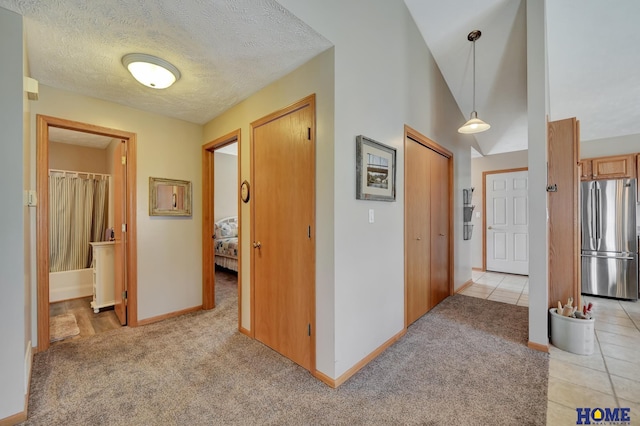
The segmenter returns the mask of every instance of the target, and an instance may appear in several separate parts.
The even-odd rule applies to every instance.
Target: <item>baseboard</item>
[[[471,279],[466,282],[459,288],[455,291],[456,294],[460,293],[469,287],[474,283],[472,279]]]
[[[406,334],[406,329],[403,329],[380,346],[336,379],[332,379],[319,371],[316,371],[312,374],[317,378],[331,387],[336,388],[340,386],[361,369],[387,349],[389,347]]]
[[[547,353],[549,352],[549,344],[545,345],[529,341],[527,345],[529,348],[535,350]]]
[[[0,426],[14,426],[27,420],[27,411],[26,408],[23,412],[17,413],[13,415],[0,420]]]
[[[202,306],[199,305],[194,307],[172,312],[154,317],[144,319],[137,322],[136,326],[141,326],[150,324],[168,319],[190,313],[196,312],[202,310]]]
[[[332,388],[336,388],[337,386],[336,384],[336,380],[331,378],[323,373],[317,370],[311,373],[314,377],[326,384]]]
[[[251,332],[247,329],[243,327],[239,327],[239,329],[240,333],[241,333],[248,336],[248,337],[252,337],[251,334]]]
[[[472,270],[475,271],[482,272],[486,272],[485,269],[481,268],[473,267]]]

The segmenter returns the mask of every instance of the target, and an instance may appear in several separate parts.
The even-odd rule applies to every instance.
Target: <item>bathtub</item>
[[[55,302],[63,300],[72,299],[83,297],[92,296],[93,278],[93,268],[87,268],[85,269],[57,272],[51,272],[49,275],[49,298],[50,302]]]

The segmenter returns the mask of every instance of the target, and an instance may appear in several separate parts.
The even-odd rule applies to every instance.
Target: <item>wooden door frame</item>
[[[38,352],[47,350],[50,346],[49,319],[49,295],[49,194],[48,173],[49,165],[49,127],[53,127],[100,135],[125,140],[127,145],[126,184],[126,211],[125,220],[127,224],[126,257],[125,263],[127,284],[127,324],[132,327],[138,325],[137,310],[137,236],[136,213],[136,145],[137,137],[135,133],[39,114],[36,117],[36,191],[38,195],[38,201],[36,209],[37,290],[37,322]]]
[[[450,214],[448,226],[449,238],[448,256],[449,270],[449,295],[454,295],[454,227],[453,223],[454,209],[453,195],[454,189],[454,157],[452,152],[437,143],[406,124],[404,127],[404,151],[406,154],[406,147],[409,142],[409,139],[447,158],[448,168],[448,180],[449,188],[448,201]],[[405,183],[404,206],[404,250],[405,254],[404,259],[404,269],[405,325],[405,331],[409,325],[407,316],[408,308],[408,301],[407,297],[408,291],[407,273],[408,273],[406,253],[408,249],[407,226],[407,216],[408,214],[406,201],[408,196]],[[404,178],[406,183],[407,177],[406,158],[405,156]]]
[[[241,135],[242,130],[238,129],[202,145],[202,168],[203,190],[202,208],[203,214],[202,249],[203,257],[202,308],[206,310],[215,308],[215,264],[214,259],[215,253],[213,241],[215,218],[214,194],[215,190],[215,168],[214,151],[233,143],[238,143],[237,170],[237,188],[239,192],[241,173],[241,151],[240,147]],[[238,196],[237,206],[238,218],[238,317],[238,328],[242,331],[242,230],[242,212],[241,197]]]
[[[508,173],[524,171],[528,171],[528,167],[519,167],[521,168],[502,169],[500,170],[484,171],[482,175],[482,271],[486,272],[487,259],[486,244],[486,226],[486,179],[487,175]],[[529,190],[527,186],[527,194]]]
[[[310,135],[311,138],[313,159],[312,164],[313,169],[312,171],[314,191],[311,222],[313,227],[312,234],[314,241],[312,259],[312,277],[309,303],[311,331],[310,354],[310,372],[317,376],[319,372],[316,369],[316,265],[316,220],[315,216],[316,204],[316,173],[315,169],[316,157],[316,117],[315,94],[312,94],[286,107],[276,111],[255,121],[250,124],[250,153],[251,165],[250,178],[252,183],[254,182],[255,168],[254,155],[255,129],[270,122],[278,119],[291,113],[309,106],[311,107],[313,119]],[[250,337],[255,338],[255,257],[252,252],[250,259],[251,267],[250,288],[250,296],[251,324]],[[251,220],[250,240],[255,241],[255,221]],[[251,218],[255,217],[255,203],[251,203]]]

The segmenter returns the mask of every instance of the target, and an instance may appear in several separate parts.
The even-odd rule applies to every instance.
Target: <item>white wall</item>
[[[640,152],[640,134],[635,134],[633,135],[629,135],[617,137],[585,141],[581,141],[580,146],[580,158],[586,158],[601,157]]]
[[[32,114],[42,114],[137,133],[137,204],[138,316],[140,320],[201,305],[202,301],[202,252],[201,234],[202,230],[201,185],[201,154],[202,126],[53,88],[40,84],[40,100],[32,105]],[[171,178],[191,181],[193,186],[193,216],[184,218],[162,217],[150,217],[148,213],[149,177]],[[35,147],[35,135],[32,139],[32,147]],[[35,155],[31,156],[35,165]]]
[[[25,358],[30,337],[29,308],[30,303],[29,282],[29,267],[26,263],[29,255],[28,243],[30,238],[28,226],[29,212],[23,201],[23,191],[27,183],[23,179],[30,173],[24,162],[24,141],[23,120],[25,111],[23,87],[23,21],[20,15],[0,8],[0,77],[0,159],[0,197],[2,204],[0,211],[1,236],[0,243],[0,327],[1,344],[0,351],[0,420],[23,411],[25,402],[25,377],[28,373]]]
[[[483,188],[483,172],[502,170],[517,168],[528,167],[528,151],[521,151],[492,155],[471,159],[471,167],[472,181],[471,185],[474,189],[472,202],[475,206],[472,221],[474,227],[471,242],[471,250],[472,264],[473,268],[482,268],[482,254],[483,246],[482,241],[484,229],[483,226],[482,210]]]
[[[454,152],[455,166],[454,198],[455,248],[455,282],[457,287],[471,278],[469,243],[462,240],[462,188],[470,186],[470,154],[468,141],[457,133],[457,128],[465,121],[407,9],[402,0],[379,0],[364,2],[279,0],[281,4],[335,44],[335,161],[334,165],[335,257],[335,360],[332,368],[324,373],[336,379],[404,328],[404,259],[403,228],[404,178],[403,125],[407,124]],[[397,149],[397,202],[376,202],[355,200],[355,137],[360,133]],[[374,209],[376,221],[372,225],[367,221],[369,209]]]
[[[238,157],[235,155],[214,152],[214,178],[215,182],[214,195],[214,220],[216,221],[224,218],[238,215],[238,188],[239,188],[237,171],[238,167]]]
[[[546,346],[548,342],[548,240],[546,177],[547,173],[547,129],[546,118],[549,110],[548,103],[548,90],[545,1],[527,1],[527,57],[528,135],[529,199],[529,215],[530,219],[529,236],[530,269],[529,280],[530,291],[529,298],[529,341]]]
[[[333,194],[334,125],[334,53],[332,48],[317,56],[291,73],[260,91],[205,125],[203,144],[241,128],[239,151],[241,158],[241,180],[250,180],[250,123],[309,95],[315,93],[316,97],[316,340],[317,351],[316,364],[317,369],[332,377],[334,361],[334,246],[333,230],[334,210]],[[241,206],[242,229],[242,327],[250,331],[250,246],[251,206],[250,202]]]

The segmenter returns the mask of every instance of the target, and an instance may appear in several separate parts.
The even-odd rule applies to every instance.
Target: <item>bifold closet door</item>
[[[430,309],[449,296],[449,220],[450,216],[449,199],[448,159],[432,150],[426,149],[429,153],[429,161],[431,177],[430,182],[431,188],[430,192],[431,200],[430,217],[431,229],[430,286]]]
[[[427,312],[430,307],[430,259],[431,255],[430,230],[430,211],[432,202],[431,195],[431,176],[429,168],[430,158],[430,150],[417,142],[409,139],[406,145],[405,161],[406,173],[405,226],[406,286],[406,325],[411,324]]]

